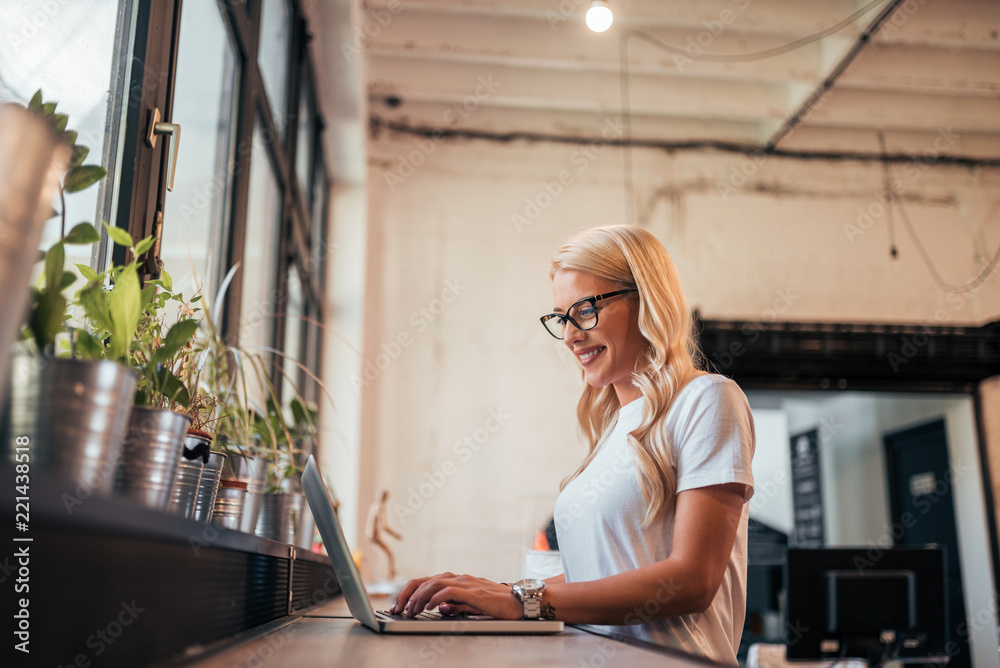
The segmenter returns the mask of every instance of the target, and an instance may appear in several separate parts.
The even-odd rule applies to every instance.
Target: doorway
[[[946,586],[948,593],[948,615],[949,639],[954,642],[955,653],[948,664],[954,668],[970,668],[971,662],[965,622],[966,618],[958,537],[952,490],[953,484],[964,474],[959,470],[952,470],[949,462],[948,445],[944,419],[938,419],[922,425],[884,434],[883,441],[885,450],[887,483],[894,545],[914,546],[933,543],[944,546],[946,551]]]

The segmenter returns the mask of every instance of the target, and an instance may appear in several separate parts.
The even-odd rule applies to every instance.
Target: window
[[[280,189],[269,154],[270,145],[259,123],[255,129],[251,158],[249,196],[245,243],[243,252],[241,314],[238,334],[241,345],[253,352],[259,352],[262,348],[271,346],[273,338],[271,334],[280,297],[275,291],[277,266],[277,251],[280,243],[279,222],[283,210]]]
[[[282,394],[283,401],[288,402],[299,393],[306,399],[302,379],[305,375],[300,371],[299,364],[305,364],[303,340],[305,328],[305,301],[303,293],[303,286],[297,266],[293,263],[289,267],[286,284],[287,298],[284,305],[284,356],[282,362],[283,371]]]
[[[308,84],[308,77],[304,77],[299,98],[297,125],[296,162],[296,172],[299,184],[299,189],[305,199],[310,189],[310,170],[313,164],[314,150],[314,139],[312,130],[315,116],[312,107]]]
[[[68,197],[66,203],[68,227],[83,220],[115,224],[137,240],[154,233],[161,238],[145,258],[143,273],[148,279],[158,275],[160,260],[174,278],[174,288],[191,297],[199,285],[211,299],[225,273],[239,261],[241,267],[223,306],[222,331],[256,353],[281,343],[284,353],[318,373],[320,338],[316,326],[306,321],[321,314],[323,219],[326,213],[327,181],[310,55],[302,42],[306,33],[295,3],[284,0],[83,0],[64,1],[0,0],[0,101],[27,102],[38,87],[70,117],[69,125],[91,149],[87,164],[101,163],[110,174],[99,186]],[[92,259],[89,247],[68,247],[83,254],[66,260],[104,270],[110,258],[124,264],[127,249],[108,243]],[[181,126],[173,191],[167,191],[169,156],[176,142],[156,130],[156,121]],[[49,222],[42,247],[58,238],[58,221]],[[299,368],[290,362],[287,375],[305,384]],[[298,393],[314,399],[314,390],[300,384]],[[274,366],[272,380],[282,375]]]
[[[209,297],[214,296],[226,258],[224,241],[231,210],[230,202],[234,167],[234,148],[236,89],[239,71],[236,53],[218,7],[214,2],[189,2],[183,6],[175,79],[172,122],[181,124],[182,134],[173,192],[166,193],[161,258],[174,280],[174,288],[191,297],[201,286]]]
[[[115,167],[112,146],[116,143],[119,123],[115,110],[121,105],[110,104],[109,90],[122,92],[123,69],[119,65],[122,59],[116,57],[116,45],[129,37],[128,11],[119,11],[119,0],[79,0],[72,3],[38,2],[34,0],[4,0],[0,44],[0,102],[10,101],[26,104],[37,89],[42,89],[44,100],[57,102],[57,112],[69,115],[68,129],[78,132],[78,142],[90,148],[85,164],[101,164],[110,172],[103,188],[114,179]],[[95,222],[100,229],[100,221],[109,219],[103,206],[99,206],[102,190],[96,186],[66,197],[66,231],[81,221]],[[67,246],[66,266],[70,268],[77,263],[91,265],[91,249],[86,246]],[[47,248],[60,238],[61,221],[59,215],[46,223],[40,247]],[[62,206],[56,202],[54,209],[58,211]],[[119,51],[127,52],[127,43]]]
[[[283,128],[288,124],[285,117],[290,46],[291,16],[286,0],[261,0],[261,22],[258,58],[261,75],[276,125]]]

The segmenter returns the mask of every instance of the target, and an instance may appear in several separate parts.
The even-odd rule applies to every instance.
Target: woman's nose
[[[563,336],[564,343],[572,350],[574,343],[575,343],[584,337],[585,333],[578,328],[571,322],[567,320],[564,325]]]

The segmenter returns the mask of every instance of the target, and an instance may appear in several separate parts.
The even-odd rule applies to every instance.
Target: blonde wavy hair
[[[631,224],[588,229],[569,239],[552,258],[551,277],[559,270],[574,270],[638,291],[638,327],[647,344],[634,370],[634,384],[646,400],[640,425],[627,436],[633,451],[638,481],[647,505],[644,526],[649,525],[671,508],[676,494],[676,458],[673,444],[669,442],[663,424],[674,399],[687,382],[702,374],[691,314],[674,264],[661,242],[649,231]],[[589,444],[588,455],[578,469],[561,483],[561,490],[588,466],[596,454],[601,440],[616,418],[620,405],[613,386],[595,387],[585,384],[577,409],[579,424]]]

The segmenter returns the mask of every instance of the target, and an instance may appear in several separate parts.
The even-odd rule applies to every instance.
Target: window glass
[[[281,192],[273,167],[265,134],[259,122],[255,126],[249,178],[249,196],[243,262],[241,269],[242,277],[241,311],[238,335],[241,347],[251,352],[264,354],[263,348],[272,346],[271,331],[278,304],[278,296],[275,291],[279,240],[279,224],[281,212]]]
[[[225,255],[225,231],[228,227],[234,155],[234,107],[238,69],[237,57],[216,2],[188,2],[183,5],[181,20],[172,121],[181,125],[181,141],[178,152],[174,190],[166,194],[161,258],[174,280],[174,288],[191,297],[200,287],[211,298],[217,288]]]
[[[311,103],[307,81],[309,77],[303,77],[303,83],[300,93],[297,124],[296,157],[296,172],[298,177],[299,189],[307,203],[310,184],[310,170],[313,162],[314,150],[314,138],[312,130],[314,122],[314,114]]]
[[[283,383],[282,397],[285,404],[297,396],[305,397],[301,379],[305,375],[300,370],[299,364],[306,364],[302,342],[304,326],[305,306],[302,282],[297,265],[292,263],[289,268],[287,279],[287,295],[283,311],[285,318],[284,336]]]
[[[118,0],[75,0],[71,2],[39,2],[35,0],[2,0],[0,11],[0,101],[27,104],[36,90],[42,89],[44,101],[58,103],[56,111],[69,115],[68,129],[78,132],[77,144],[88,145],[90,152],[84,164],[100,164],[106,139],[110,141],[118,126],[117,122],[108,123],[109,88],[119,88],[108,83],[118,70],[113,66],[119,10]],[[99,229],[102,216],[98,210],[99,185],[66,197],[66,231],[81,221],[96,223]],[[75,263],[91,264],[90,246],[67,246],[66,251],[66,266],[71,269]],[[47,221],[40,246],[46,249],[60,238],[60,216]],[[61,204],[54,202],[53,209],[59,212]],[[114,165],[103,164],[110,174]]]
[[[285,100],[287,92],[289,48],[291,25],[291,13],[286,0],[262,0],[259,51],[258,61],[264,85],[272,110],[276,127],[283,128],[288,124],[285,115]]]
[[[305,322],[306,331],[305,354],[306,364],[315,376],[320,377],[321,371],[319,367],[320,333],[320,315],[318,305],[310,303],[306,307],[309,320]],[[303,395],[309,402],[320,403],[319,387],[314,379],[306,375],[303,380]]]
[[[313,175],[313,183],[311,197],[311,260],[308,265],[309,273],[315,273],[318,277],[322,277],[323,267],[325,260],[328,256],[326,249],[326,225],[328,186],[322,156],[320,156],[316,163]]]

